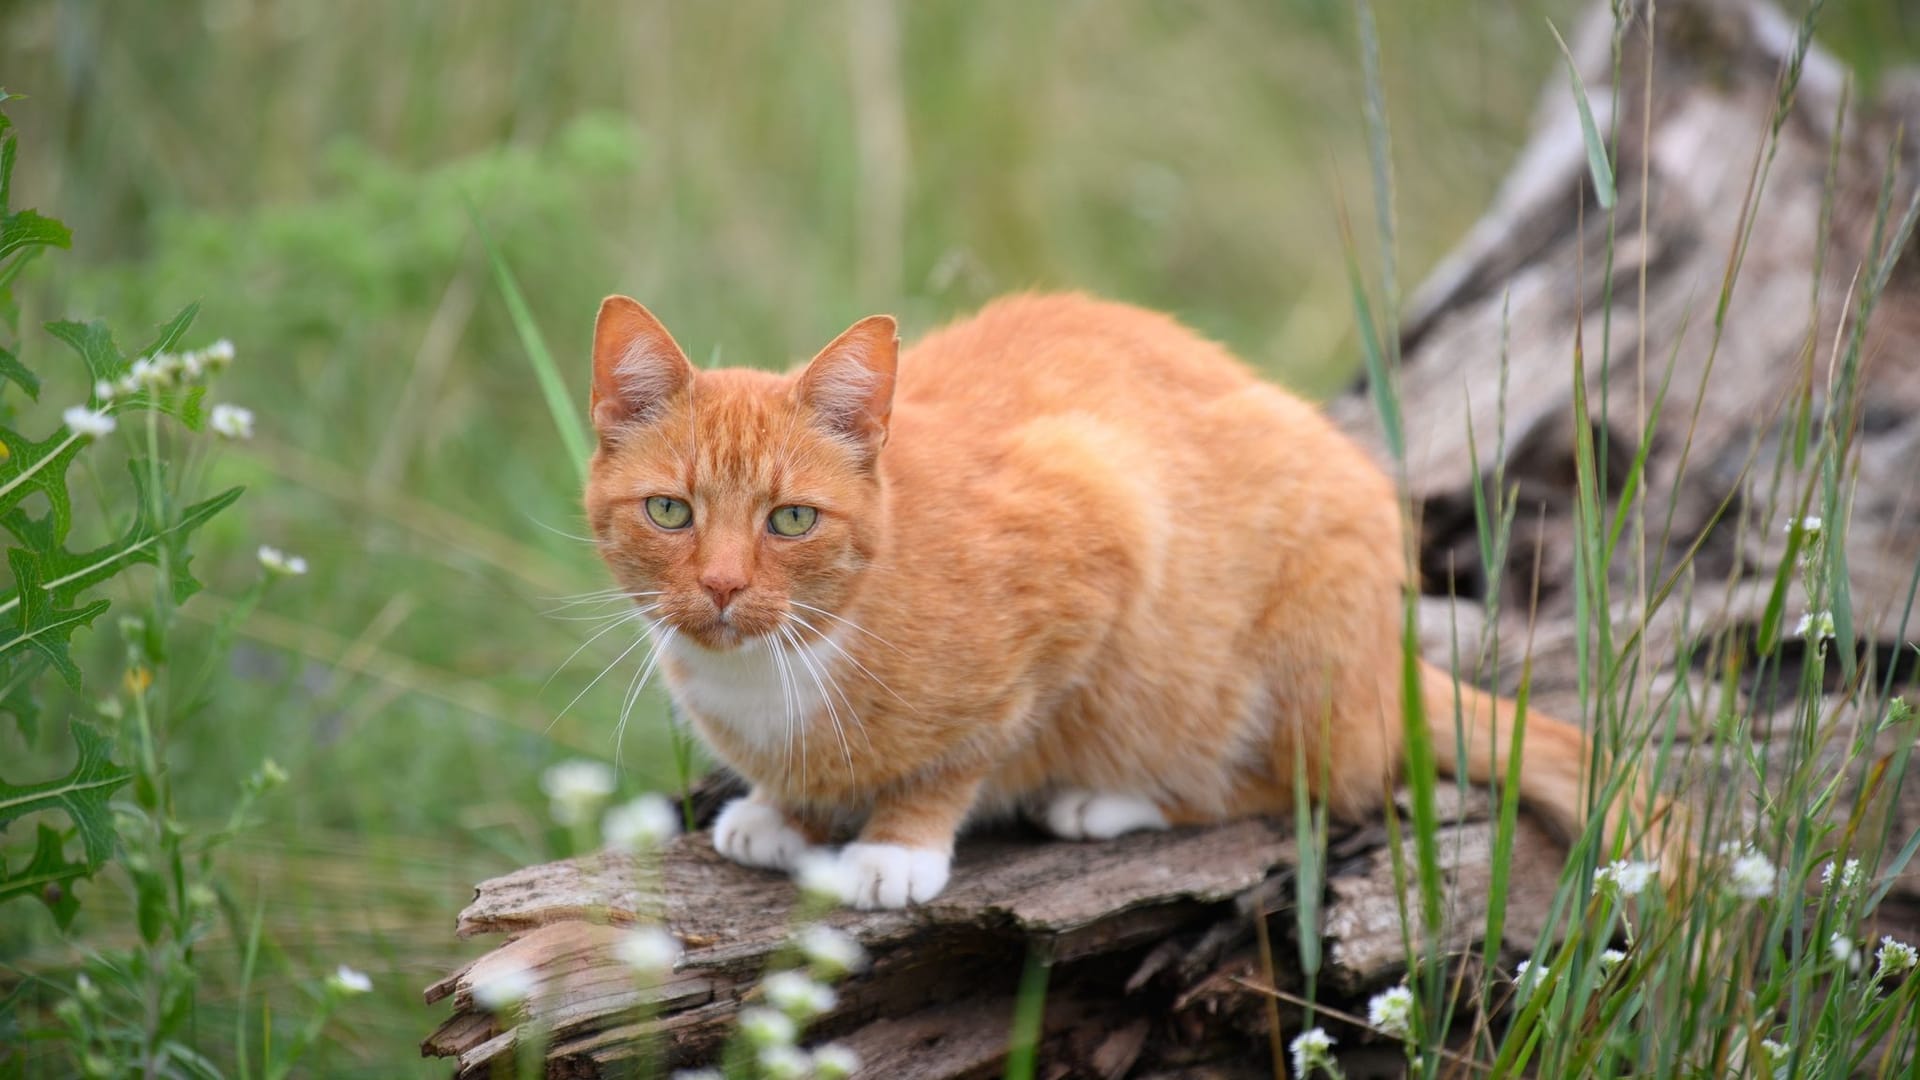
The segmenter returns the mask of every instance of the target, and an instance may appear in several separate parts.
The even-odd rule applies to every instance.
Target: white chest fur
[[[757,748],[771,753],[791,746],[794,735],[822,712],[847,710],[835,688],[841,678],[842,644],[829,636],[796,646],[755,638],[730,651],[711,651],[679,635],[673,635],[666,652],[669,689],[679,703],[710,722],[722,724]]]

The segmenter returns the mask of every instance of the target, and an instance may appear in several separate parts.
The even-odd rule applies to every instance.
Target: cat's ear
[[[859,321],[836,338],[810,361],[798,380],[797,391],[800,401],[813,411],[817,423],[832,434],[849,440],[876,455],[886,440],[894,389],[898,344],[897,324],[891,316],[875,315]]]
[[[593,375],[590,412],[594,426],[603,441],[624,425],[648,422],[690,386],[695,371],[667,330],[646,308],[628,297],[616,295],[604,299],[595,322],[593,353]]]

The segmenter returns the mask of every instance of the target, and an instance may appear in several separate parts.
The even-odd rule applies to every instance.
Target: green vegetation
[[[1329,394],[1390,342],[1391,290],[1353,318],[1366,279],[1415,280],[1477,215],[1516,148],[1537,90],[1561,62],[1543,21],[1570,13],[1562,0],[1447,0],[1382,19],[1374,84],[1357,61],[1355,12],[1344,0],[1178,5],[1165,3],[667,4],[628,8],[468,3],[114,5],[97,0],[25,0],[0,12],[0,69],[20,144],[9,201],[73,225],[71,252],[32,261],[0,244],[0,277],[20,309],[0,326],[0,416],[13,470],[66,438],[60,413],[147,350],[116,352],[88,318],[167,350],[229,337],[239,353],[217,394],[254,410],[258,434],[212,453],[191,391],[127,412],[103,446],[72,444],[23,508],[45,522],[72,491],[73,542],[8,518],[13,544],[46,559],[165,536],[55,605],[93,619],[71,633],[72,681],[42,644],[37,723],[8,694],[0,732],[4,865],[100,866],[97,802],[26,816],[35,786],[72,773],[117,787],[119,853],[96,877],[0,912],[0,1069],[64,1075],[94,1056],[125,1063],[171,1039],[182,1072],[434,1075],[415,1048],[440,1015],[418,992],[475,949],[452,940],[451,920],[476,878],[568,851],[581,840],[548,818],[540,771],[566,757],[610,758],[624,680],[609,678],[568,704],[619,651],[552,609],[605,581],[580,533],[577,473],[523,344],[536,326],[577,400],[594,304],[613,290],[642,297],[701,361],[783,365],[866,313],[892,310],[913,334],[1009,289],[1078,287],[1173,311],[1297,388]],[[1570,1038],[1613,905],[1571,949],[1539,960],[1545,988],[1521,1019],[1561,1061],[1604,1068],[1619,1031],[1676,1001],[1635,998],[1586,1043]],[[1822,29],[1869,76],[1918,51],[1900,0],[1840,4]],[[625,738],[618,783],[627,795],[674,785],[686,766],[649,694]],[[1862,996],[1814,997],[1812,960],[1775,983],[1805,1023],[1877,1024]],[[1367,178],[1397,177],[1392,243],[1342,245],[1336,210],[1366,221]],[[311,572],[267,583],[255,553],[265,543],[305,557]],[[1777,853],[1783,882],[1817,872],[1814,837]],[[477,220],[519,285],[524,313],[503,302]],[[1361,119],[1370,93],[1395,110],[1391,154]],[[108,765],[85,755],[82,723],[119,734]],[[1855,920],[1868,898],[1833,891],[1820,919]],[[15,561],[7,591],[31,598],[31,583],[62,576]],[[1666,977],[1685,943],[1619,970]],[[1648,925],[1700,927],[1711,913],[1647,913]],[[343,963],[372,977],[365,998],[332,973]],[[65,241],[28,218],[17,235]],[[40,826],[78,834],[44,849]]]

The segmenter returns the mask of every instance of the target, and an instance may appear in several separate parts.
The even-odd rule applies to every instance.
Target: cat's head
[[[861,320],[829,344],[804,367],[786,376],[746,369],[698,371],[655,317],[632,299],[616,295],[603,302],[595,327],[591,413],[598,440],[585,493],[586,511],[600,552],[620,584],[655,618],[708,649],[731,649],[751,638],[828,625],[875,556],[886,533],[878,457],[888,435],[898,342],[895,321],[884,315]]]

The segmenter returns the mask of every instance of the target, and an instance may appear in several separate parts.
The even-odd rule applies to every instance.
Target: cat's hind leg
[[[1163,830],[1170,827],[1170,821],[1161,807],[1149,799],[1135,795],[1070,789],[1054,793],[1045,803],[1039,816],[1041,823],[1057,838],[1072,840],[1106,840],[1134,831]]]

